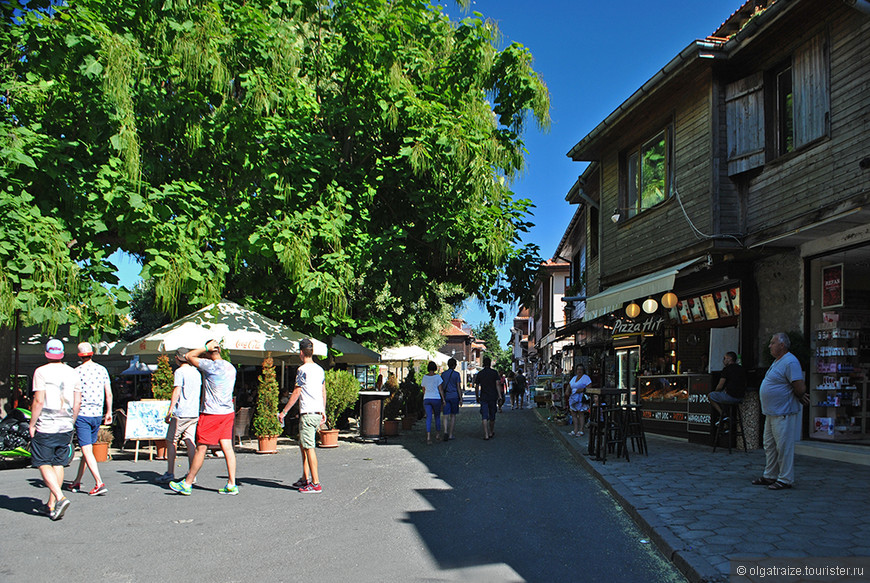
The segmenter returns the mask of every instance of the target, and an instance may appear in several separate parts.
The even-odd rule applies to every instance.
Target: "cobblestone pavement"
[[[609,456],[605,464],[586,456],[587,437],[569,437],[570,426],[559,426],[548,421],[546,410],[537,409],[538,416],[584,467],[603,484],[658,546],[691,581],[729,581],[730,560],[753,557],[859,557],[858,563],[864,566],[865,578],[843,579],[850,581],[870,581],[870,466],[799,455],[795,459],[795,487],[789,490],[773,491],[751,484],[752,479],[761,475],[764,467],[764,452],[760,449],[751,451],[718,449],[669,437],[647,434],[649,456],[632,455],[629,462]]]

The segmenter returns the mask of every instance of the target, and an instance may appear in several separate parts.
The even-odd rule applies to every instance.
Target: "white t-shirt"
[[[44,391],[44,406],[35,424],[36,432],[51,434],[71,432],[74,426],[73,411],[75,392],[81,392],[79,376],[75,369],[62,362],[54,362],[39,367],[34,374],[32,387],[34,392]]]
[[[438,389],[441,384],[442,384],[443,380],[440,375],[434,374],[432,375],[427,375],[423,376],[422,381],[423,388],[425,389],[424,395],[424,399],[434,399],[441,400],[441,395]]]
[[[83,417],[100,417],[104,416],[105,392],[105,386],[111,382],[107,369],[90,359],[74,369],[79,376],[82,395],[79,415]]]
[[[207,358],[199,358],[199,369],[202,373],[205,396],[205,400],[202,412],[208,414],[226,415],[234,412],[233,393],[236,377],[236,368],[226,360],[219,360],[213,361]]]
[[[314,362],[309,362],[300,366],[297,372],[296,380],[296,384],[300,389],[300,414],[307,413],[321,413],[325,412],[325,404],[323,401],[323,389],[325,378],[324,369]]]
[[[200,372],[194,367],[188,364],[185,364],[176,369],[174,373],[174,387],[180,387],[181,389],[174,413],[177,417],[184,418],[193,418],[198,417],[200,410],[200,403],[202,379]]]

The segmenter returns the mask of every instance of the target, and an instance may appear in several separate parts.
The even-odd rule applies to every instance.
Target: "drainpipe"
[[[845,4],[846,4],[866,14],[870,15],[870,1],[866,0],[843,0]]]

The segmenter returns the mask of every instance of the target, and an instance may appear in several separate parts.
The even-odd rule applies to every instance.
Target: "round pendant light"
[[[668,292],[663,295],[661,300],[662,306],[668,309],[674,308],[678,301],[677,295],[672,292]]]
[[[650,314],[654,313],[658,308],[658,302],[652,298],[648,298],[643,302],[642,306],[645,313]]]
[[[630,318],[634,318],[638,316],[640,312],[640,307],[636,303],[632,302],[625,309],[626,315]]]

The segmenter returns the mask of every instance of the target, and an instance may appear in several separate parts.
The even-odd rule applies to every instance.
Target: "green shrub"
[[[349,407],[357,401],[360,388],[359,382],[350,372],[333,369],[325,372],[326,394],[326,402],[325,407],[328,427],[334,430],[339,416]]]
[[[171,398],[174,386],[174,375],[169,361],[169,357],[165,354],[158,355],[158,362],[157,369],[151,374],[151,387],[153,398],[161,400],[170,400]]]
[[[272,437],[280,435],[282,430],[281,424],[278,419],[278,405],[279,391],[273,359],[269,356],[263,361],[261,374],[258,378],[259,382],[256,404],[256,409],[252,427],[254,435],[258,437]]]

